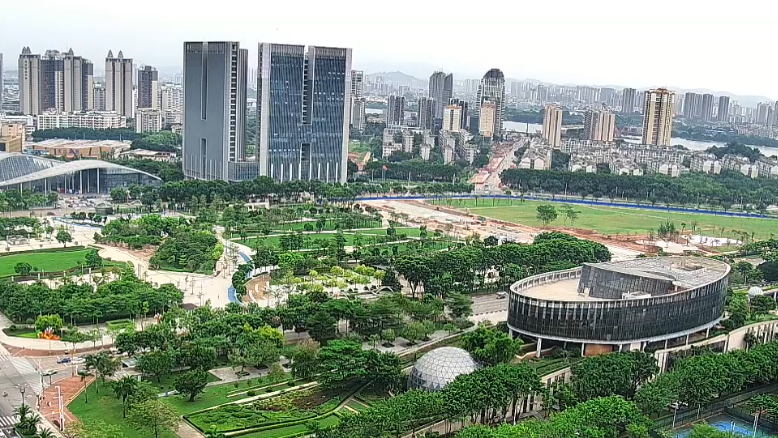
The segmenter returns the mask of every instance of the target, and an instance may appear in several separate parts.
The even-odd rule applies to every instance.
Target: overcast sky
[[[509,78],[532,78],[550,82],[643,87],[663,85],[778,97],[777,61],[774,53],[777,4],[767,0],[712,1],[692,0],[522,0],[467,1],[463,0],[401,0],[379,1],[325,0],[219,0],[134,0],[117,2],[76,0],[46,0],[24,1],[0,0],[0,52],[4,53],[8,70],[23,46],[30,46],[35,54],[50,49],[66,50],[71,46],[76,53],[91,59],[99,70],[109,49],[146,64],[172,67],[181,65],[183,40],[238,40],[250,53],[250,66],[254,66],[259,41],[353,47],[354,67],[370,71],[401,70],[421,77],[438,68],[477,78],[491,67],[501,68]]]

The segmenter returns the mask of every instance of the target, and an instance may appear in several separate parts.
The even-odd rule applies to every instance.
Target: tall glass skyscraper
[[[257,99],[257,133],[259,174],[269,176],[278,181],[301,180],[318,180],[326,182],[346,182],[351,93],[351,49],[322,47],[294,45],[259,43],[259,53]]]
[[[258,174],[256,163],[245,162],[245,144],[247,72],[247,49],[240,49],[239,42],[185,42],[184,47],[184,122],[182,154],[184,175],[189,178],[212,180],[238,181],[256,178]]]

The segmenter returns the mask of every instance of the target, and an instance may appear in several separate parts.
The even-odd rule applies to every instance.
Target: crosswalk
[[[16,370],[22,376],[29,387],[34,391],[35,395],[40,395],[43,391],[43,386],[41,381],[41,377],[38,371],[26,358],[10,357],[11,362]]]
[[[0,416],[0,429],[3,429],[12,428],[15,423],[15,417],[13,416]]]

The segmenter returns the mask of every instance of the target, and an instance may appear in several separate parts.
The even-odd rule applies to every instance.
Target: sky
[[[353,48],[354,68],[369,72],[398,70],[424,78],[437,68],[455,73],[455,78],[478,77],[492,67],[502,68],[507,78],[541,80],[545,82],[644,87],[663,85],[688,89],[703,88],[743,95],[762,95],[778,99],[778,78],[773,46],[775,40],[774,19],[778,10],[778,3],[767,0],[648,0],[537,0],[533,1],[395,0],[388,1],[320,0],[220,0],[136,0],[117,2],[74,0],[36,0],[32,2],[0,0],[0,52],[5,54],[6,69],[12,68],[23,46],[30,46],[34,53],[72,48],[75,53],[93,60],[98,71],[109,49],[133,58],[136,63],[164,67],[181,66],[183,41],[214,40],[237,40],[250,51],[250,66],[256,65],[257,42],[272,42]]]

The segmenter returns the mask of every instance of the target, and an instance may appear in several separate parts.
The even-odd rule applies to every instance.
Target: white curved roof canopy
[[[0,186],[6,186],[35,181],[73,173],[85,170],[100,169],[112,169],[129,173],[140,173],[157,180],[161,179],[156,176],[139,170],[100,160],[86,159],[66,162],[48,159],[31,155],[16,153],[0,153]]]

